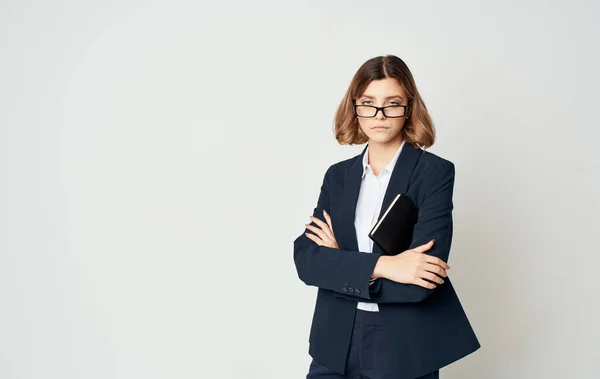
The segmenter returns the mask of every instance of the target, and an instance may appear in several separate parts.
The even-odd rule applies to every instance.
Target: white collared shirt
[[[377,221],[377,217],[381,209],[384,196],[389,183],[392,172],[405,142],[403,141],[397,152],[390,162],[382,170],[376,177],[368,161],[368,144],[362,160],[363,171],[361,185],[356,210],[354,222],[359,251],[368,253],[372,253],[373,242],[368,236],[369,232]],[[368,311],[379,311],[377,303],[365,302],[358,302],[357,308]]]

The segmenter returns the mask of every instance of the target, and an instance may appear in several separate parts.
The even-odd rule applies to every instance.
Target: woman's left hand
[[[339,249],[339,247],[334,235],[333,230],[331,219],[325,210],[323,211],[324,216],[327,223],[325,223],[319,219],[313,216],[309,216],[312,221],[317,224],[321,228],[318,228],[309,224],[305,224],[306,228],[314,232],[316,234],[305,233],[305,235],[319,245],[322,246]]]

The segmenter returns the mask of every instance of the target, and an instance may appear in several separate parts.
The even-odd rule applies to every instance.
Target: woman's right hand
[[[381,277],[400,283],[417,285],[431,289],[438,286],[423,279],[425,279],[441,284],[445,281],[440,277],[447,277],[446,270],[451,269],[444,261],[434,256],[423,254],[433,246],[433,239],[427,243],[393,256],[381,256],[376,265],[373,274],[374,278]]]

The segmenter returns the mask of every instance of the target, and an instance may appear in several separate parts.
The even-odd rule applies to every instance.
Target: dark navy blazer
[[[317,204],[312,216],[325,221],[322,210],[326,210],[331,215],[333,230],[340,249],[320,246],[304,235],[308,229],[294,240],[294,260],[299,278],[307,285],[319,287],[309,338],[309,354],[319,363],[340,374],[344,373],[357,303],[363,301],[378,303],[384,336],[374,347],[383,365],[395,367],[394,371],[402,373],[397,379],[409,379],[424,375],[451,363],[477,350],[480,345],[448,277],[433,290],[416,285],[399,283],[380,277],[370,286],[369,281],[375,265],[383,251],[374,243],[372,254],[358,251],[354,221],[362,174],[362,161],[366,146],[360,155],[331,165],[325,174]],[[448,262],[453,230],[452,211],[455,170],[454,163],[406,142],[393,169],[381,209],[383,213],[398,193],[405,193],[419,208],[418,220],[413,233],[411,249],[435,239],[433,247],[425,253]]]

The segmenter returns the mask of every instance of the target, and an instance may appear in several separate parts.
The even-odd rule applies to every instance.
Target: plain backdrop
[[[4,1],[0,10],[0,379],[304,378],[309,365],[308,334],[317,290],[298,280],[293,261],[293,243],[314,209],[325,170],[332,164],[359,154],[364,146],[339,146],[332,133],[333,114],[359,65],[372,57],[393,53],[407,62],[437,128],[437,143],[428,150],[456,164],[451,278],[483,348],[440,371],[443,379],[599,378],[600,298],[598,294],[600,214],[599,96],[598,3],[591,1],[220,1]]]

